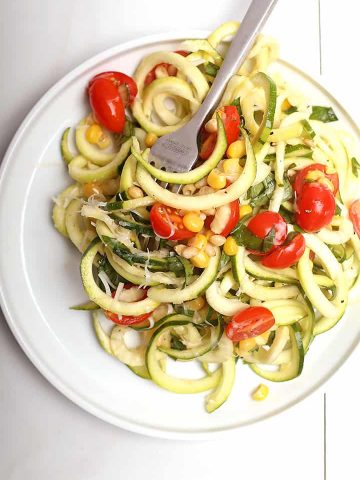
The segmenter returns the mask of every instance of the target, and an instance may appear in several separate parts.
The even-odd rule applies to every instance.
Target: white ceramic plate
[[[24,121],[13,140],[3,161],[0,189],[0,281],[2,306],[11,329],[25,352],[42,374],[62,393],[86,410],[109,422],[132,431],[166,438],[187,438],[202,437],[250,424],[276,414],[306,397],[332,375],[355,348],[360,336],[359,307],[349,309],[346,317],[330,332],[315,340],[306,358],[304,371],[298,379],[287,383],[271,385],[271,395],[261,404],[252,401],[249,394],[261,380],[246,367],[239,364],[236,384],[229,400],[217,411],[209,416],[204,409],[204,395],[175,395],[135,376],[123,365],[103,352],[97,342],[87,313],[70,311],[69,306],[79,303],[85,299],[79,274],[79,253],[54,230],[51,220],[52,198],[71,182],[60,155],[59,144],[61,134],[65,127],[75,125],[89,109],[84,89],[90,77],[102,71],[113,69],[131,73],[142,57],[152,51],[178,49],[179,40],[168,34],[140,39],[106,51],[86,62],[65,77],[43,96]],[[292,80],[297,83],[319,102],[332,105],[348,129],[359,138],[359,133],[351,119],[333,97],[307,76],[289,65],[281,62],[277,65]],[[190,31],[178,38],[202,38],[207,33]]]

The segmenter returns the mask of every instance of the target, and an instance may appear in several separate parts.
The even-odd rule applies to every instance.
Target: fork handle
[[[269,16],[277,0],[253,0],[245,16],[237,33],[234,37],[228,50],[224,60],[205,99],[199,109],[192,118],[188,125],[199,126],[213,113],[219,102],[227,84],[230,79],[238,70],[244,61],[254,42],[259,32]]]

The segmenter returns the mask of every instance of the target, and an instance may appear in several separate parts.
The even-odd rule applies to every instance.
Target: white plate
[[[315,340],[306,358],[304,371],[298,379],[284,384],[271,384],[271,393],[265,403],[252,402],[249,392],[260,383],[260,378],[239,363],[235,388],[229,400],[217,411],[209,416],[204,410],[204,395],[175,395],[135,376],[123,365],[103,352],[97,342],[86,312],[73,312],[68,307],[85,299],[79,275],[79,253],[54,230],[51,220],[52,197],[62,190],[70,181],[59,152],[60,136],[65,127],[74,125],[88,110],[85,88],[89,78],[101,71],[113,69],[131,73],[141,58],[151,51],[177,49],[179,42],[170,33],[137,40],[101,53],[83,64],[65,77],[46,93],[25,119],[12,142],[3,162],[0,189],[0,278],[2,306],[11,329],[25,352],[42,374],[62,393],[86,410],[109,422],[132,431],[155,436],[171,438],[186,438],[203,437],[256,422],[278,413],[309,395],[335,372],[354,349],[360,337],[359,307],[349,309],[346,317],[330,332]],[[333,97],[307,76],[281,61],[278,67],[320,102],[332,105],[349,130],[359,137],[359,133],[351,119]],[[177,38],[202,38],[206,32],[186,32]]]

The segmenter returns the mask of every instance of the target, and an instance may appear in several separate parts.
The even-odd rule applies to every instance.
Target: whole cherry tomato
[[[105,78],[98,78],[92,82],[88,89],[90,104],[97,121],[110,131],[113,132],[120,133],[123,131],[125,124],[125,108],[117,87],[109,80]]]
[[[302,229],[308,232],[315,232],[328,225],[331,221],[335,213],[336,206],[334,196],[328,188],[318,183],[308,183],[304,185],[299,196],[296,201],[296,206],[295,221]]]
[[[263,256],[268,254],[272,252],[278,245],[282,245],[286,239],[287,233],[287,224],[283,217],[276,212],[268,211],[264,211],[252,217],[247,226],[248,229],[252,234],[261,239],[265,239],[272,229],[275,231],[273,246],[266,252],[261,252],[257,250],[248,249],[252,254]]]
[[[274,317],[271,311],[265,307],[257,306],[255,307],[249,307],[234,315],[231,321],[226,325],[226,334],[228,338],[234,342],[238,342],[245,339],[254,337],[259,335],[270,329],[275,323]]]
[[[159,203],[155,203],[152,207],[150,213],[150,219],[154,232],[161,238],[173,240],[181,240],[193,237],[195,234],[185,228],[182,218],[177,210]]]
[[[335,196],[337,192],[339,187],[339,178],[337,172],[331,172],[327,166],[319,163],[314,163],[300,170],[296,175],[295,180],[293,186],[295,192],[299,196],[304,185],[307,183],[317,182],[331,189]]]
[[[264,257],[261,261],[262,265],[269,268],[278,269],[286,268],[296,264],[303,254],[305,250],[305,240],[302,234],[297,232],[291,232],[288,236],[284,244],[278,247],[272,252]]]

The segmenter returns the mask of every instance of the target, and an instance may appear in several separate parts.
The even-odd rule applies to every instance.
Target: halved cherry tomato
[[[125,125],[125,108],[117,87],[109,80],[105,78],[98,78],[92,82],[88,89],[90,104],[96,118],[99,123],[112,132],[121,133]]]
[[[252,217],[247,226],[251,233],[257,237],[263,239],[269,234],[272,229],[276,230],[273,245],[273,247],[266,252],[260,252],[256,250],[248,249],[253,254],[262,256],[267,255],[273,251],[278,246],[283,244],[286,239],[287,233],[287,224],[283,217],[276,212],[268,211],[264,211]]]
[[[230,106],[224,106],[220,108],[215,112],[222,114],[222,118],[224,125],[228,145],[238,139],[240,132],[240,126],[241,122],[239,114],[236,106]],[[200,148],[199,157],[203,160],[208,159],[213,151],[216,143],[217,137],[217,133],[209,133],[203,130],[200,136]]]
[[[146,86],[156,79],[156,72],[155,72],[158,67],[163,67],[167,69],[169,77],[170,76],[176,76],[177,74],[177,68],[172,65],[168,63],[162,63],[155,65],[155,66],[147,75],[144,82]],[[179,50],[174,52],[178,54],[185,57],[190,53],[188,52],[183,50]]]
[[[150,214],[150,219],[154,233],[161,238],[173,240],[181,240],[193,237],[195,234],[185,228],[182,218],[177,210],[159,203],[155,203],[151,209]]]
[[[217,139],[217,134],[215,133],[207,133],[205,132],[203,136],[203,140],[201,143],[199,154],[200,159],[205,160],[207,160],[210,156],[213,151],[214,150]]]
[[[118,315],[112,312],[108,311],[104,311],[105,316],[110,320],[117,324],[125,326],[137,324],[141,323],[144,321],[149,318],[152,313],[152,312],[136,316],[130,316],[122,315],[118,316]]]
[[[241,122],[239,114],[236,106],[231,105],[229,106],[224,106],[218,109],[218,112],[225,113],[225,118],[223,117],[224,126],[226,134],[227,140],[228,145],[237,140],[239,136],[240,132],[240,126]]]
[[[149,318],[152,312],[136,316],[132,316],[120,315],[114,313],[106,310],[104,310],[104,313],[107,318],[117,324],[126,326],[131,325],[138,324],[144,321]],[[138,288],[134,285],[130,283],[124,285],[124,289],[129,289],[134,287]],[[143,299],[147,297],[147,289],[144,289],[144,295]],[[112,292],[112,297],[114,298],[116,292]]]
[[[190,52],[188,51],[182,50],[178,50],[174,52],[182,56],[186,57],[188,56]]]
[[[234,315],[231,321],[226,325],[226,334],[228,338],[234,342],[238,342],[245,339],[254,337],[259,335],[270,329],[275,323],[274,317],[271,311],[264,307],[259,306],[257,307],[249,307]]]
[[[126,107],[132,104],[136,96],[138,91],[136,83],[133,78],[121,72],[113,71],[107,71],[96,75],[90,80],[89,85],[89,89],[93,82],[100,78],[104,78],[112,82],[113,84],[118,90],[123,102],[124,106]]]
[[[295,192],[299,196],[304,185],[308,183],[316,182],[328,187],[323,179],[329,180],[333,186],[333,194],[336,195],[339,187],[339,178],[337,172],[329,173],[328,170],[329,170],[327,166],[319,163],[315,163],[308,166],[300,170],[296,175],[295,180],[293,186]],[[312,180],[310,175],[314,175],[315,173],[315,178]],[[316,174],[317,172],[320,178],[316,179]]]
[[[239,220],[239,204],[238,200],[234,200],[234,201],[226,205],[228,207],[229,211],[227,221],[222,232],[220,232],[220,235],[227,237],[237,224]],[[212,222],[214,218],[214,216],[207,216],[206,220],[205,221],[205,227],[209,229]]]
[[[334,196],[328,188],[318,183],[305,183],[298,198],[297,197],[296,206],[295,221],[302,229],[308,232],[315,232],[328,225],[331,221],[335,213],[336,206]]]
[[[354,229],[360,239],[360,198],[359,200],[355,200],[351,205],[349,211],[349,215],[354,227]]]
[[[303,254],[305,250],[305,240],[302,234],[297,232],[291,232],[288,236],[284,244],[278,247],[271,253],[264,257],[261,261],[262,265],[269,268],[280,269],[289,267],[297,263]]]

